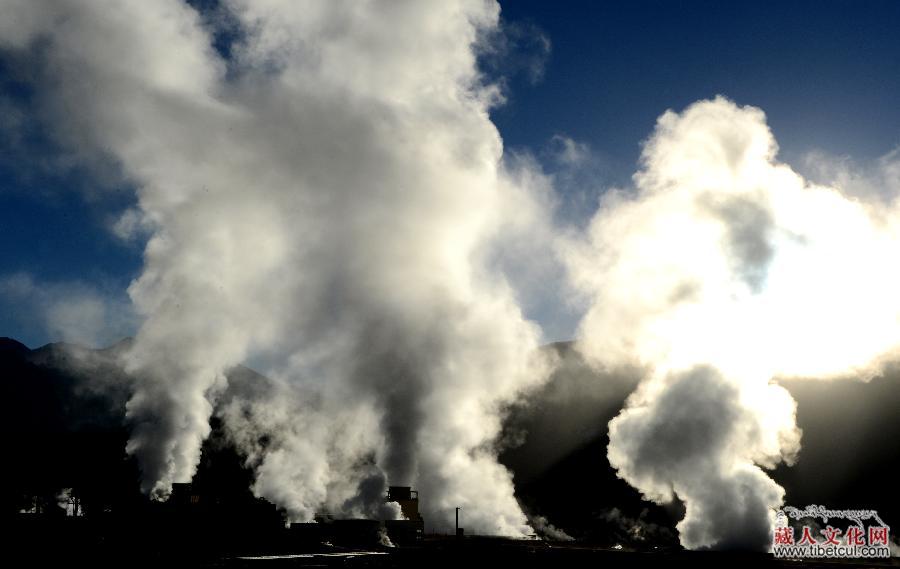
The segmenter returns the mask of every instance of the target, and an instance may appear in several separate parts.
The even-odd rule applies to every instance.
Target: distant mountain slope
[[[622,370],[617,373],[599,373],[588,366],[571,342],[560,342],[546,347],[556,351],[560,358],[560,364],[544,387],[532,394],[521,404],[513,408],[505,423],[505,439],[516,445],[504,450],[499,458],[515,475],[517,494],[528,510],[541,515],[573,536],[606,545],[623,544],[634,547],[677,546],[674,524],[681,515],[680,506],[664,508],[645,502],[637,491],[617,477],[606,458],[607,424],[621,409],[627,396],[634,390],[640,378],[639,370]]]
[[[517,489],[527,503],[565,529],[590,531],[593,521],[619,517],[632,526],[648,522],[671,526],[680,516],[677,505],[664,512],[637,499],[637,493],[616,477],[606,460],[607,422],[618,413],[641,375],[635,370],[617,374],[601,374],[589,369],[570,343],[555,344],[564,361],[549,383],[514,410],[507,423],[508,439],[520,439],[522,445],[505,451],[501,458],[517,475]],[[837,509],[877,509],[887,524],[900,528],[900,501],[895,484],[900,472],[900,365],[894,364],[869,382],[848,379],[835,381],[780,380],[797,402],[797,421],[804,434],[798,462],[793,467],[779,466],[771,474],[786,490],[786,503],[801,508],[814,503]]]
[[[12,339],[0,337],[0,428],[7,443],[7,459],[0,483],[0,511],[6,514],[29,508],[29,500],[39,499],[52,505],[60,489],[72,487],[83,497],[86,509],[127,508],[139,507],[144,500],[138,486],[139,473],[135,461],[125,453],[128,431],[125,419],[125,406],[132,390],[132,380],[122,369],[118,357],[131,343],[126,339],[108,348],[95,350],[72,344],[54,343],[32,350]],[[199,485],[222,490],[249,500],[252,475],[226,441],[217,421],[213,421],[213,433],[204,446],[203,458],[194,481]],[[239,366],[229,374],[233,392],[255,390],[267,379],[251,370]]]

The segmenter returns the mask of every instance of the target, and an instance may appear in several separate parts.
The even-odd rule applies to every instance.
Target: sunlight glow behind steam
[[[573,282],[592,302],[580,328],[580,350],[598,367],[641,364],[649,374],[621,414],[610,423],[609,459],[619,475],[652,499],[665,502],[676,496],[686,503],[687,514],[679,526],[686,547],[767,547],[773,507],[779,506],[784,492],[758,468],[795,460],[801,435],[795,425],[793,400],[773,379],[791,377],[818,379],[874,376],[900,343],[900,271],[892,258],[900,248],[900,208],[862,202],[835,188],[810,183],[775,158],[777,146],[761,110],[718,98],[693,104],[680,114],[670,111],[660,117],[654,135],[646,142],[634,193],[615,192],[605,197],[584,240],[571,242],[565,250]],[[659,452],[668,430],[677,432],[676,452]],[[733,520],[751,520],[741,536]],[[693,456],[690,469],[682,462]]]

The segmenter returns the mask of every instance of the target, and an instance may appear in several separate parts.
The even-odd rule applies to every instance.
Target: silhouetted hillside
[[[129,511],[145,507],[147,501],[139,491],[139,473],[136,462],[124,452],[128,434],[125,414],[132,381],[123,370],[117,358],[131,341],[126,339],[106,349],[93,350],[70,344],[51,344],[32,350],[11,339],[3,338],[0,343],[0,397],[3,407],[0,417],[0,426],[10,447],[10,459],[3,471],[2,509],[7,514],[36,509],[50,512],[58,508],[60,489],[69,488],[78,496],[80,510],[87,516],[108,512]],[[202,458],[193,486],[211,494],[232,496],[245,502],[255,501],[250,492],[252,473],[243,466],[243,461],[226,441],[218,421],[213,417],[213,432],[204,446]],[[231,373],[234,389],[264,378],[245,368],[238,368]]]
[[[501,459],[517,474],[517,492],[530,509],[548,517],[555,524],[577,536],[640,545],[641,540],[624,540],[641,532],[665,542],[681,514],[678,503],[664,509],[644,502],[636,491],[615,476],[606,459],[607,423],[618,413],[641,375],[637,369],[605,374],[591,370],[568,342],[556,345],[563,362],[548,384],[515,409],[507,423],[507,438],[522,443],[502,453]],[[893,365],[867,383],[852,378],[834,381],[780,380],[797,401],[797,422],[803,432],[801,453],[795,466],[778,466],[770,475],[786,489],[786,504],[801,508],[815,503],[834,509],[876,509],[888,525],[900,526],[900,503],[895,490],[900,456],[900,367]]]

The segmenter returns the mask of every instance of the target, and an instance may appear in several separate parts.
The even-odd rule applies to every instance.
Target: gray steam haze
[[[176,0],[145,2],[3,0],[0,46],[33,66],[44,116],[60,143],[88,163],[111,159],[136,191],[139,203],[114,225],[118,235],[146,239],[143,272],[127,291],[142,324],[124,362],[135,384],[126,409],[132,432],[127,451],[139,459],[146,493],[165,499],[174,483],[191,481],[215,411],[255,472],[254,492],[286,510],[291,520],[306,521],[322,510],[350,516],[400,516],[399,508],[382,500],[387,484],[418,487],[429,528],[448,530],[460,505],[468,531],[524,537],[534,531],[515,497],[511,473],[496,461],[504,410],[544,382],[555,364],[538,325],[522,316],[536,283],[551,288],[559,303],[580,302],[588,308],[579,329],[579,350],[596,368],[646,370],[624,411],[610,423],[609,461],[622,477],[654,502],[683,501],[687,512],[678,529],[687,548],[745,546],[765,549],[783,491],[763,470],[793,460],[800,448],[794,401],[772,378],[868,376],[893,353],[898,339],[900,272],[888,260],[897,249],[900,220],[892,200],[853,197],[843,188],[814,185],[775,159],[776,145],[760,110],[717,98],[660,117],[630,191],[607,191],[587,232],[555,225],[553,182],[529,159],[508,160],[488,113],[503,93],[480,74],[476,58],[501,34],[496,2],[224,0],[211,18]],[[271,386],[225,396],[227,370],[249,360],[275,381]],[[560,138],[572,162],[588,151],[569,139]],[[224,33],[232,42],[227,59],[211,47]],[[534,275],[556,266],[557,276]]]

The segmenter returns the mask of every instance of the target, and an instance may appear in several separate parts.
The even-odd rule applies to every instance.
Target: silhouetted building
[[[191,483],[173,483],[172,488],[172,492],[168,501],[172,505],[179,508],[196,507],[208,504],[202,504],[201,495],[198,489],[195,489]]]
[[[419,505],[418,492],[406,486],[390,486],[386,500],[390,502],[397,502],[400,506],[401,512],[406,519],[400,520],[389,520],[385,522],[385,527],[392,542],[398,545],[416,542],[424,539],[424,520],[419,511]]]

